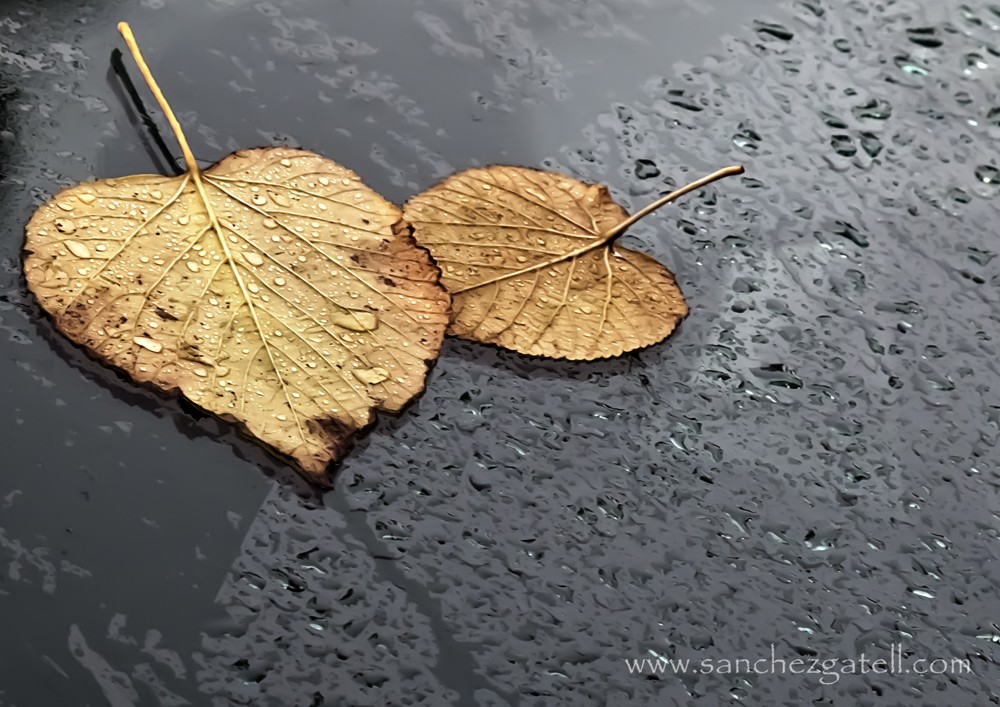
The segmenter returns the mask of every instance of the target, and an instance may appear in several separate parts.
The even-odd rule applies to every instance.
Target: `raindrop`
[[[390,377],[389,373],[383,368],[379,367],[375,367],[370,369],[362,369],[352,371],[353,375],[362,382],[369,385],[373,385],[384,382]]]
[[[981,165],[976,167],[975,172],[975,176],[980,182],[991,185],[1000,183],[1000,170],[991,165]]]
[[[732,138],[734,144],[747,152],[755,152],[758,148],[758,144],[761,140],[760,134],[755,131],[748,121],[743,121],[738,124],[738,131]]]
[[[145,337],[134,337],[133,339],[134,343],[155,353],[162,351],[162,344],[152,339]]]
[[[91,258],[92,255],[88,247],[84,244],[73,240],[68,240],[65,244],[68,250],[77,257],[82,258]]]
[[[786,42],[794,38],[793,32],[782,25],[777,23],[758,21],[754,21],[754,28],[759,35],[767,35]]]
[[[765,365],[751,370],[756,376],[766,381],[769,385],[782,388],[795,389],[802,389],[803,381],[784,365],[780,363]]]
[[[884,120],[889,118],[893,112],[891,106],[887,101],[880,99],[872,99],[864,104],[854,107],[852,111],[855,117],[859,119],[865,119]]]
[[[965,65],[967,68],[965,72],[967,74],[972,73],[968,70],[972,68],[984,70],[989,68],[989,64],[985,62],[981,54],[974,53],[965,54],[964,61]]]
[[[877,157],[880,153],[882,149],[882,144],[878,137],[874,133],[866,132],[861,134],[860,140],[862,148],[871,157]]]
[[[378,318],[373,314],[369,312],[359,311],[350,311],[334,315],[331,319],[332,323],[342,328],[358,332],[375,330],[379,323]]]
[[[635,174],[640,179],[647,179],[654,178],[660,175],[661,173],[654,161],[646,159],[640,159],[635,161]]]
[[[918,28],[910,28],[906,30],[907,37],[912,42],[921,46],[929,48],[937,48],[943,45],[943,42],[937,34],[936,28],[930,27],[920,27]]]
[[[901,69],[904,73],[921,76],[926,76],[930,73],[927,69],[912,63],[911,57],[905,56],[897,56],[894,60],[897,67]]]
[[[70,219],[59,219],[55,221],[55,226],[58,231],[65,234],[73,233],[76,229],[75,223]]]
[[[254,266],[263,266],[264,261],[261,255],[257,253],[253,252],[248,252],[243,254],[244,259],[249,263]]]
[[[857,151],[857,149],[849,135],[840,134],[832,136],[831,141],[831,145],[837,154],[843,156],[853,156]]]

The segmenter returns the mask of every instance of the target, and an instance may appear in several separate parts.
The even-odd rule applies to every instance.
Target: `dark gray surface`
[[[105,705],[615,705],[981,705],[998,703],[1000,508],[995,445],[1000,431],[997,265],[1000,11],[983,2],[759,2],[442,0],[419,2],[74,2],[0,1],[0,644],[0,706]],[[608,186],[632,209],[682,181],[733,161],[747,164],[749,174],[701,193],[636,227],[628,240],[673,267],[694,311],[670,343],[612,361],[582,365],[539,361],[451,340],[421,401],[399,420],[384,420],[344,465],[334,492],[310,499],[285,468],[227,430],[126,384],[56,336],[24,290],[18,263],[23,226],[38,203],[66,183],[166,168],[110,60],[119,19],[130,20],[199,157],[212,162],[234,148],[287,141],[330,155],[396,202],[467,164],[505,162],[551,166]],[[657,655],[717,660],[766,657],[883,658],[900,642],[907,658],[969,658],[973,675],[850,675],[824,686],[817,675],[631,675],[623,660]]]

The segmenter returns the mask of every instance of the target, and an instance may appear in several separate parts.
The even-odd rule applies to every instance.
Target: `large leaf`
[[[664,340],[689,311],[670,271],[648,255],[616,246],[614,242],[632,223],[678,197],[726,175],[743,172],[741,167],[729,167],[671,193],[630,218],[603,186],[588,184],[558,173],[518,167],[494,166],[467,170],[453,176],[410,200],[404,208],[404,218],[413,224],[416,241],[429,249],[442,269],[442,282],[453,295],[454,316],[448,332],[462,338],[491,343],[527,354],[585,361],[617,355]]]
[[[181,394],[206,411],[242,423],[253,435],[319,479],[330,462],[342,456],[352,435],[370,423],[373,409],[397,411],[423,389],[429,361],[437,356],[448,318],[449,298],[438,283],[438,270],[406,232],[398,209],[362,184],[356,174],[312,152],[283,148],[238,151],[205,171],[199,170],[178,127],[177,131],[190,171],[179,177],[144,175],[85,183],[63,191],[41,207],[28,224],[24,266],[28,285],[65,335],[138,381]],[[163,97],[148,76],[158,100]]]

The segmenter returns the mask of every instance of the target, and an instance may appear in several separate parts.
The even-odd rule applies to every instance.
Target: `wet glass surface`
[[[425,0],[421,2],[82,2],[2,0],[0,4],[0,615],[0,707],[71,705],[707,705],[976,705],[997,703],[999,532],[996,438],[1000,435],[997,238],[1000,9],[987,3],[689,0]],[[342,466],[334,492],[316,498],[283,466],[226,428],[120,380],[57,335],[24,289],[19,260],[24,225],[37,205],[62,186],[92,178],[172,170],[122,77],[139,81],[130,59],[116,57],[118,20],[130,21],[199,158],[211,163],[235,148],[288,142],[329,155],[396,203],[466,165],[502,162],[556,168],[608,186],[630,211],[684,181],[728,163],[744,163],[749,173],[696,194],[635,227],[626,240],[672,267],[693,311],[670,342],[619,359],[587,364],[548,362],[449,340],[422,399],[399,419],[384,418]],[[900,643],[907,659],[968,659],[972,673],[843,675],[630,674],[624,660],[661,656],[695,661],[780,656],[824,659],[885,658]],[[147,90],[136,94],[162,127]]]

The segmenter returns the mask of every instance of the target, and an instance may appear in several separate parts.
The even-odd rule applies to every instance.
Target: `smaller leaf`
[[[590,360],[614,356],[663,341],[687,314],[689,309],[670,271],[650,256],[615,245],[614,241],[638,220],[675,199],[723,177],[743,172],[743,167],[728,167],[672,192],[631,217],[611,197],[605,186],[588,184],[558,173],[508,166],[471,169],[455,175],[408,201],[403,217],[413,225],[415,239],[429,250],[442,268],[442,283],[453,295],[453,317],[448,333],[471,340],[490,343],[526,354],[573,360]]]

